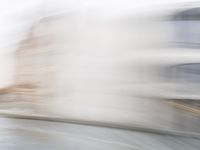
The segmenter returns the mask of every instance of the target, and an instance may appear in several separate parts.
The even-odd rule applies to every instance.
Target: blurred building
[[[172,11],[166,15],[145,11],[145,13],[132,9],[133,8],[119,10],[120,5],[114,5],[111,13],[110,8],[111,4],[104,6],[102,2],[102,5],[76,5],[69,11],[45,16],[36,24],[32,24],[32,28],[27,31],[26,37],[17,49],[15,53],[16,64],[15,79],[14,85],[8,88],[14,95],[13,100],[17,102],[22,109],[30,109],[29,113],[36,113],[46,115],[64,117],[62,118],[90,121],[113,123],[127,126],[131,126],[135,124],[173,129],[183,124],[185,119],[189,123],[181,129],[189,128],[193,122],[188,121],[184,116],[170,105],[168,105],[162,100],[172,99],[178,95],[176,90],[179,85],[171,80],[171,76],[177,76],[170,73],[169,78],[164,78],[168,75],[166,71],[171,66],[184,63],[192,63],[199,59],[199,56],[185,48],[175,47],[172,39],[176,39],[177,36],[173,36],[176,29],[183,25],[183,30],[186,31],[183,22],[177,24],[177,20],[170,20]],[[178,39],[182,38],[178,31]],[[123,3],[125,7],[130,3]],[[178,122],[176,118],[181,118]]]

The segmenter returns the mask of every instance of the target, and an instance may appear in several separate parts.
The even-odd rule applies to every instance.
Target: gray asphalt
[[[95,150],[133,150],[200,150],[200,139],[196,138],[185,137],[165,135],[124,130],[120,129],[116,129],[93,126],[53,122],[37,120],[20,119],[8,118],[0,118],[0,150]]]

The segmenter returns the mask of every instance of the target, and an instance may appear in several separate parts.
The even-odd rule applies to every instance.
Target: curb
[[[98,121],[91,121],[76,119],[78,120],[58,117],[54,117],[45,115],[38,115],[34,114],[30,115],[26,115],[18,113],[2,112],[0,112],[0,117],[8,118],[23,119],[36,120],[41,121],[58,122],[63,123],[76,124],[83,125],[100,127],[109,128],[119,129],[132,131],[143,132],[154,134],[159,134],[169,136],[176,136],[183,137],[196,138],[200,139],[200,133],[190,132],[181,131],[165,129],[164,128],[160,128],[149,126],[140,125],[138,124],[126,125],[114,123],[109,123]]]

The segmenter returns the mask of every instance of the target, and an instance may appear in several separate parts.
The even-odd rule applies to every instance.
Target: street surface
[[[132,131],[117,129],[98,127],[83,125],[72,124],[53,122],[33,120],[22,119],[0,118],[0,149],[3,150],[200,150],[200,139],[196,138],[174,136],[153,134],[149,133]]]

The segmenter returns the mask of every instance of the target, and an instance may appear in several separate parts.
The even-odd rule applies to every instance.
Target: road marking
[[[198,116],[200,116],[200,109],[196,108],[194,108],[185,104],[183,104],[179,102],[169,101],[171,102],[167,102],[167,103],[176,107],[190,112]]]

